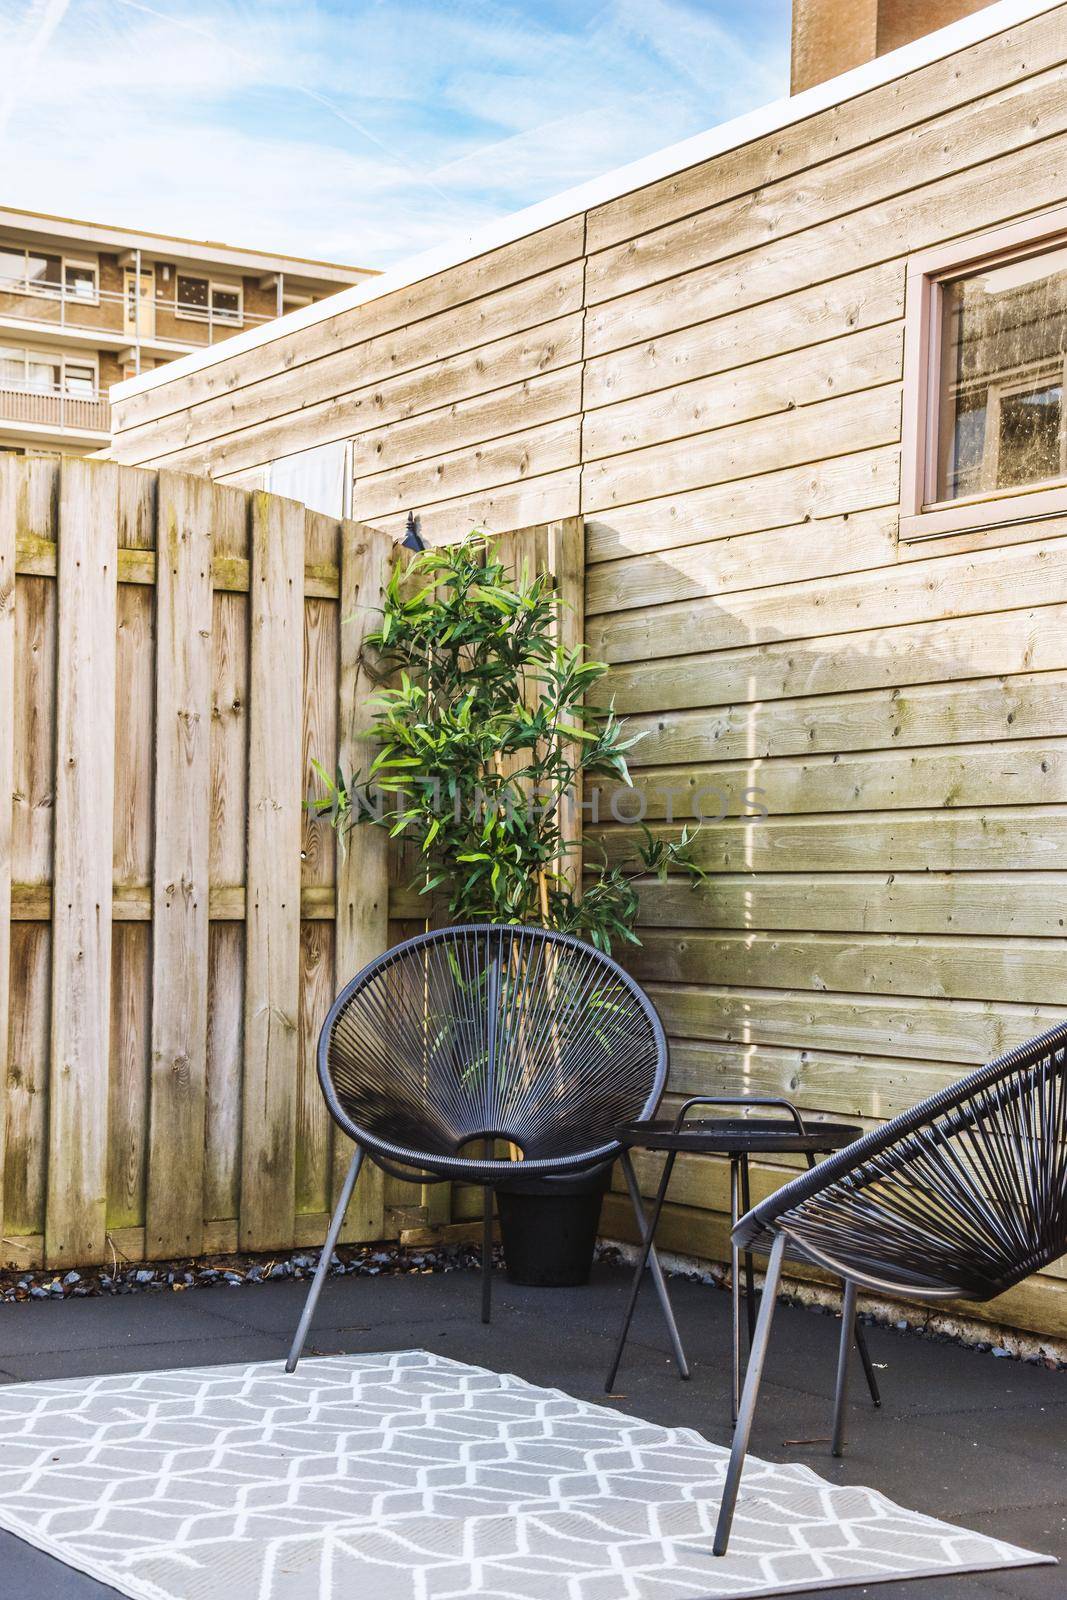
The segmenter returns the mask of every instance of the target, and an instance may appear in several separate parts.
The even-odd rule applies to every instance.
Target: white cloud
[[[4,132],[17,103],[21,85],[37,76],[40,70],[40,63],[67,10],[69,0],[31,0],[18,23],[13,23],[6,41],[0,96],[0,136]]]
[[[612,0],[600,6],[553,0],[426,5],[407,0],[220,0],[193,6],[164,0],[0,0],[0,167],[6,204],[379,266],[671,142],[785,91],[788,0]]]

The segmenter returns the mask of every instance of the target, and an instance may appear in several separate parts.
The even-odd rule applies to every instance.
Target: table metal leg
[[[877,1408],[881,1406],[881,1399],[880,1390],[872,1360],[868,1348],[865,1331],[857,1312],[854,1330],[854,1336],[861,1360],[873,1405]]]
[[[730,1192],[731,1226],[730,1256],[731,1268],[731,1304],[732,1358],[731,1413],[732,1423],[736,1425],[740,1402],[741,1376],[741,1309],[740,1254],[739,1249],[733,1238],[733,1231],[739,1218],[740,1204],[740,1161],[736,1156],[730,1158]]]
[[[485,1185],[483,1191],[483,1225],[481,1271],[481,1319],[483,1324],[489,1325],[491,1318],[492,1273],[493,1269],[493,1221],[494,1191],[489,1185]]]
[[[654,1238],[675,1158],[675,1152],[669,1152],[656,1198],[651,1219],[646,1219],[643,1201],[629,1152],[623,1150],[620,1160],[642,1242],[642,1249],[632,1282],[625,1319],[606,1386],[608,1393],[612,1391],[623,1352],[646,1265],[650,1270],[663,1313],[674,1355],[681,1378],[689,1378],[690,1372],[671,1305],[662,1269],[655,1249]]]
[[[751,1250],[745,1250],[744,1257],[749,1346],[750,1350],[754,1338],[757,1312],[755,1285],[754,1259]],[[741,1195],[742,1215],[746,1214],[751,1208],[750,1171],[748,1154],[741,1156]]]

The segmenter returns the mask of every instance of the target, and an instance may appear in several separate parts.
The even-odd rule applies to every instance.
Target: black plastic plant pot
[[[589,1282],[603,1198],[610,1181],[611,1163],[573,1177],[534,1179],[512,1182],[496,1190],[497,1208],[508,1280],[518,1285],[537,1287],[574,1287]]]

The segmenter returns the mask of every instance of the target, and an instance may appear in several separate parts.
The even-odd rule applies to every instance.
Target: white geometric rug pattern
[[[719,1561],[708,1553],[728,1453],[691,1430],[671,1430],[544,1388],[418,1350],[384,1355],[306,1359],[290,1377],[277,1362],[0,1386],[0,1525],[136,1600],[626,1600],[708,1600],[1028,1564],[1045,1558],[895,1506],[873,1490],[831,1485],[803,1466],[748,1461],[729,1556]]]

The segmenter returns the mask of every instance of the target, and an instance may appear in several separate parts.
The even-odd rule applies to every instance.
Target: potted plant
[[[476,532],[457,545],[425,550],[394,571],[385,596],[381,626],[366,637],[380,686],[371,733],[378,750],[369,772],[331,775],[315,764],[323,791],[309,803],[342,833],[356,824],[385,827],[417,856],[413,884],[428,899],[427,917],[448,922],[536,923],[576,935],[609,952],[614,943],[637,944],[638,877],[680,868],[695,884],[705,877],[690,857],[691,833],[683,827],[677,840],[657,839],[644,827],[632,861],[587,863],[584,875],[577,870],[578,843],[564,832],[565,800],[579,793],[584,779],[604,775],[631,784],[625,755],[641,735],[628,734],[610,706],[596,705],[589,697],[608,667],[558,643],[560,606],[550,575],[509,572],[489,537]],[[508,1272],[517,1282],[582,1281],[588,1274],[607,1171],[568,1180],[518,1181],[497,1192]]]

